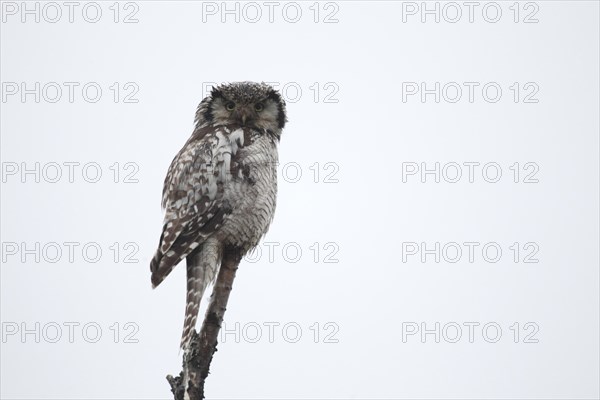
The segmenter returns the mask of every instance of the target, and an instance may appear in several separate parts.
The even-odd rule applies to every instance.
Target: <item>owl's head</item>
[[[243,82],[235,82],[214,87],[209,95],[200,103],[196,115],[196,126],[215,125],[235,125],[268,130],[275,133],[278,137],[287,120],[285,102],[277,91],[265,83]]]

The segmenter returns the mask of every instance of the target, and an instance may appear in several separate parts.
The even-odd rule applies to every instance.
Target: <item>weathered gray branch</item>
[[[183,360],[183,370],[177,377],[167,376],[175,400],[183,400],[187,398],[191,400],[204,400],[204,385],[209,372],[210,365],[217,346],[218,336],[235,276],[241,258],[236,250],[230,249],[225,251],[217,279],[212,293],[210,302],[199,335],[194,329],[189,347],[184,351]],[[187,397],[184,395],[187,390]]]

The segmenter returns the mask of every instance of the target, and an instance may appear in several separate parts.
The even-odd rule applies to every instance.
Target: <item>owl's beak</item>
[[[241,120],[242,124],[242,125],[246,125],[246,122],[250,120],[251,120],[251,111],[246,108],[242,108],[239,112],[239,120]]]

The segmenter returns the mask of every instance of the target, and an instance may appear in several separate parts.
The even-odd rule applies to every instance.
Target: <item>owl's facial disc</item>
[[[231,124],[262,129],[269,129],[274,130],[277,126],[277,119],[279,111],[276,103],[272,99],[268,98],[254,101],[254,99],[243,103],[239,103],[224,97],[217,97],[212,104],[212,112],[215,122],[222,124]]]
[[[266,130],[276,134],[278,138],[287,120],[285,103],[280,94],[270,86],[264,83],[244,82],[235,82],[228,84],[223,84],[212,89],[211,94],[202,101],[197,112],[197,126],[202,126],[206,124],[221,125],[234,125],[243,126]]]

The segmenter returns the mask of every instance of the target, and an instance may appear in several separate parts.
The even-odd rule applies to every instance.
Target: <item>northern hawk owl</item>
[[[277,148],[283,128],[287,120],[285,102],[276,90],[265,83],[239,82],[217,86],[198,106],[195,119],[195,128],[191,136],[172,161],[164,181],[162,205],[165,210],[163,229],[158,248],[150,264],[152,288],[159,285],[178,263],[185,258],[187,263],[187,299],[181,347],[186,348],[196,323],[201,298],[206,288],[216,277],[224,251],[237,251],[241,257],[256,246],[267,230],[273,218],[276,204],[278,152]]]

